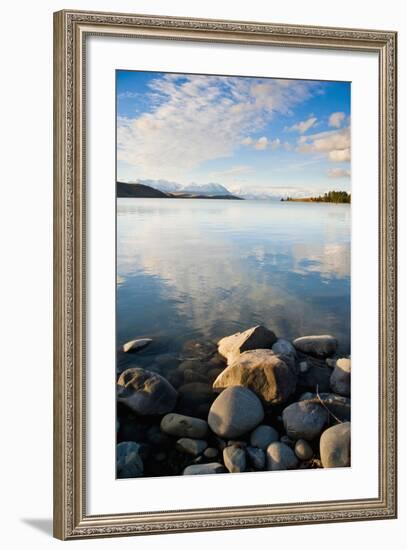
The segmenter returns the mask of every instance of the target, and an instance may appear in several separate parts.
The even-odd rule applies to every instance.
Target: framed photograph
[[[298,26],[60,10],[54,18],[54,302],[54,535],[65,539],[396,518],[396,33],[389,31]]]

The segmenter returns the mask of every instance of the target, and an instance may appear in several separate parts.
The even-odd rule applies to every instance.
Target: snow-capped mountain
[[[131,183],[137,183],[148,186],[163,192],[172,193],[182,192],[195,194],[215,196],[218,195],[231,195],[228,189],[220,184],[216,183],[201,184],[191,183],[184,185],[182,185],[176,182],[165,180],[140,179],[135,182],[128,182]]]

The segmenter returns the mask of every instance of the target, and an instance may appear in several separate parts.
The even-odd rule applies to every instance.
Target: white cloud
[[[345,118],[345,113],[343,112],[335,112],[330,115],[329,120],[329,126],[337,128],[340,128]]]
[[[273,151],[274,150],[280,147],[281,143],[280,138],[275,138],[274,140],[270,140],[265,136],[255,139],[248,137],[244,138],[241,143],[244,145],[252,147],[257,150],[264,150],[270,147]]]
[[[186,172],[209,160],[231,156],[244,140],[249,144],[250,135],[257,133],[269,123],[275,112],[290,114],[293,107],[310,97],[318,85],[312,82],[246,78],[190,75],[166,75],[150,82],[151,96],[151,110],[133,118],[118,118],[117,130],[118,160],[131,168],[131,178],[184,178]],[[259,141],[258,147],[262,148],[265,141]]]
[[[326,154],[329,160],[333,162],[345,162],[350,160],[350,127],[341,129],[323,132],[320,133],[299,137],[297,151],[304,153],[322,153]]]
[[[328,176],[331,178],[349,178],[350,176],[350,171],[349,169],[337,168],[332,168],[327,171]]]
[[[303,134],[316,124],[317,120],[317,118],[315,117],[311,117],[304,121],[301,121],[286,129],[289,131],[295,131],[301,134]]]
[[[268,138],[264,136],[261,136],[256,142],[254,146],[256,150],[262,150],[266,149],[269,144]]]
[[[209,173],[209,177],[216,179],[227,178],[231,178],[233,179],[239,176],[252,172],[252,168],[247,165],[237,165],[224,170],[216,171]]]

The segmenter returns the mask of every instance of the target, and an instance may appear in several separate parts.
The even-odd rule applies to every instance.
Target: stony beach
[[[137,338],[122,345],[120,353],[132,358],[125,370],[117,373],[117,478],[227,473],[338,467],[350,466],[351,401],[350,396],[351,358],[337,355],[338,341],[331,335],[303,336],[291,341],[276,336],[271,329],[259,325],[213,342],[193,340],[186,342],[181,354],[162,354],[152,359],[149,368],[138,366],[137,360],[152,343],[150,338]]]

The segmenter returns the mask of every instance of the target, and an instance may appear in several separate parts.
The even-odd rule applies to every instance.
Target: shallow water
[[[186,199],[117,199],[117,345],[136,337],[151,337],[155,342],[144,351],[118,360],[143,365],[153,363],[159,354],[177,354],[188,339],[214,340],[258,324],[264,324],[279,336],[289,338],[311,334],[332,334],[338,338],[340,353],[350,353],[350,205]]]

